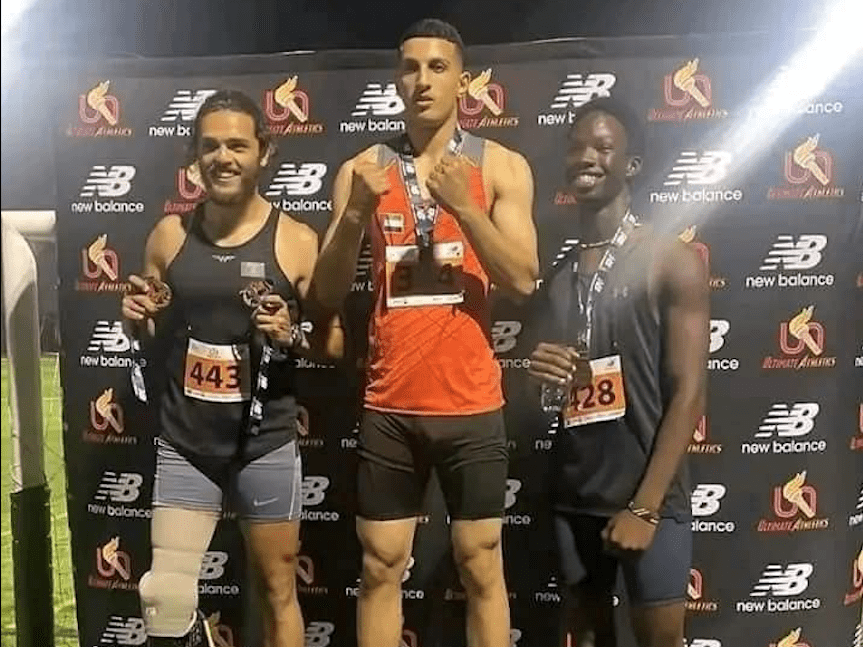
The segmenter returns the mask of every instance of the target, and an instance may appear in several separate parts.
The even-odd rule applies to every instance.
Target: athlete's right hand
[[[122,311],[123,317],[130,321],[142,321],[146,319],[151,319],[159,309],[152,298],[147,284],[144,279],[136,275],[129,275],[128,280],[133,288],[133,292],[128,293],[123,297],[122,304]]]
[[[366,156],[355,160],[353,164],[350,193],[346,209],[367,216],[375,210],[381,196],[390,190],[390,185],[387,177],[389,168],[379,166],[374,159]]]
[[[587,359],[580,358],[578,353],[574,348],[556,344],[540,342],[530,356],[530,363],[528,371],[530,377],[538,382],[562,386],[568,385],[585,386],[590,383],[592,376],[590,365]]]

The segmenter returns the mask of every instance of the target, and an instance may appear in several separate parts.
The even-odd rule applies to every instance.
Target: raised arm
[[[486,213],[468,196],[466,165],[470,163],[463,157],[445,159],[429,180],[429,188],[436,197],[445,203],[457,218],[491,280],[503,294],[520,303],[533,293],[538,275],[538,259],[536,234],[532,213],[534,188],[530,166],[523,156],[500,145],[490,144],[487,149],[488,158],[484,170],[489,175],[492,194],[490,213]]]

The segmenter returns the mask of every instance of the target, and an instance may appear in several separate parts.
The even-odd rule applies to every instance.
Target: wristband
[[[654,526],[658,526],[660,519],[659,514],[649,509],[642,507],[637,507],[632,500],[627,503],[627,510],[635,516],[642,520],[647,522]]]

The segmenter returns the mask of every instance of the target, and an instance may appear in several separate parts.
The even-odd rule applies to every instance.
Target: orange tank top
[[[389,171],[391,190],[381,198],[370,231],[373,264],[374,308],[370,322],[365,397],[365,407],[375,410],[420,415],[471,415],[496,410],[503,405],[500,367],[493,354],[490,331],[489,278],[455,218],[440,207],[434,226],[431,247],[423,250],[416,245],[415,220],[398,161],[398,139],[379,145],[379,163],[383,166],[395,160]],[[485,140],[465,133],[461,153],[472,162],[470,173],[470,192],[473,199],[484,211],[488,209],[482,179],[482,165]]]

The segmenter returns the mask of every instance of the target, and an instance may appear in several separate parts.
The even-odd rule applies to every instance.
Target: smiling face
[[[597,207],[605,205],[617,196],[624,188],[627,178],[637,172],[637,160],[627,155],[627,136],[623,125],[613,116],[600,111],[594,111],[587,114],[577,121],[569,135],[569,148],[566,159],[566,179],[578,202]]]
[[[412,121],[432,125],[442,123],[457,109],[457,100],[466,92],[469,76],[463,69],[461,56],[457,46],[453,43],[441,38],[429,37],[415,37],[405,40],[401,45],[397,80],[400,94],[406,105],[406,117]]]
[[[256,193],[260,170],[266,165],[269,151],[262,151],[260,143],[255,133],[255,123],[252,115],[227,109],[214,111],[205,115],[201,120],[196,156],[202,178],[210,200],[219,205],[240,204]]]

